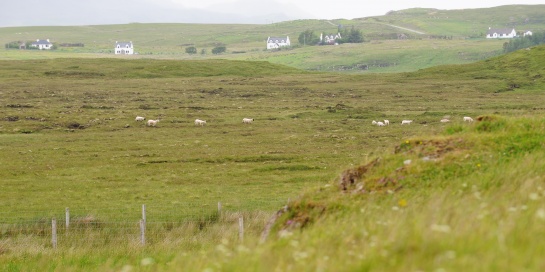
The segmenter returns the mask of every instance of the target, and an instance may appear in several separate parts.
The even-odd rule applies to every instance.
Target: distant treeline
[[[353,27],[351,29],[347,29],[342,27],[338,27],[338,33],[341,34],[341,38],[335,40],[334,42],[339,44],[346,43],[364,43],[364,37],[362,31],[358,30]],[[321,41],[319,35],[312,30],[308,29],[299,35],[298,40],[299,44],[304,45],[324,45],[326,44],[325,40]]]
[[[58,45],[61,47],[84,47],[84,44],[82,43],[62,43]]]
[[[35,47],[32,46],[32,42],[28,41],[13,41],[5,44],[5,48],[8,49],[26,49],[30,50],[39,48]],[[58,44],[58,48],[59,47],[84,47],[84,43],[60,43],[62,44]],[[52,49],[56,49],[57,48],[57,44],[53,42],[53,46]]]
[[[26,47],[26,46],[25,42],[21,41],[11,41],[13,42],[6,43],[5,46],[6,49],[20,49],[22,47]]]
[[[545,44],[545,32],[537,32],[532,35],[525,36],[521,38],[519,38],[513,39],[508,42],[503,43],[503,49],[504,53],[507,53],[521,49],[530,47],[541,44]]]

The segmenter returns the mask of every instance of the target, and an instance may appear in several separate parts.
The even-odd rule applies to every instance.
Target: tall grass
[[[539,253],[543,215],[543,151],[542,86],[538,81],[507,92],[495,92],[507,82],[497,81],[514,67],[506,59],[519,61],[511,79],[526,80],[543,52],[538,48],[466,67],[456,67],[459,77],[445,67],[403,74],[353,76],[302,72],[271,72],[266,64],[222,61],[203,62],[82,60],[74,59],[4,62],[0,67],[0,181],[1,217],[0,261],[2,270],[191,270],[364,270],[486,270],[520,268],[537,271],[543,264],[531,256],[530,249]],[[49,223],[54,216],[60,223],[66,206],[75,214],[75,233],[61,231],[57,251],[50,246]],[[142,203],[148,205],[149,243],[142,247],[138,242],[138,222]],[[348,191],[342,192],[336,184],[347,168],[362,171]],[[270,216],[287,204],[264,245],[259,238]],[[475,70],[484,66],[495,70],[499,76],[474,80]],[[247,219],[244,243],[238,241],[237,220],[241,214]],[[137,115],[161,119],[157,127],[147,127],[133,119]],[[371,126],[371,120],[391,120],[388,127]],[[207,127],[194,126],[193,119],[207,119]],[[216,207],[221,200],[226,217],[217,216]],[[480,121],[471,124],[461,121],[467,114]],[[244,116],[256,119],[250,126],[241,123]],[[411,126],[400,126],[401,119],[415,120]],[[91,74],[64,75],[73,69]],[[447,115],[453,121],[446,125],[438,121]],[[248,76],[248,69],[260,74]]]

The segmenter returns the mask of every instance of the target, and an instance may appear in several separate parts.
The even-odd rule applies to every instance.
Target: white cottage
[[[528,30],[524,32],[523,34],[524,38],[526,36],[532,36],[533,35],[532,31]]]
[[[514,28],[496,29],[490,28],[489,26],[489,29],[487,33],[486,38],[513,38],[517,36]]]
[[[121,55],[128,54],[134,54],[133,44],[132,41],[128,42],[118,42],[116,41],[115,49],[114,50],[115,54],[123,54]]]
[[[290,41],[289,36],[285,36],[287,37],[268,37],[267,42],[267,49],[277,49],[281,47],[291,46],[289,45],[291,45]]]
[[[338,44],[337,41],[337,40],[341,39],[341,34],[339,33],[335,34],[337,35],[332,34],[328,35],[324,35],[322,32],[320,35],[320,42],[324,44]]]
[[[35,47],[39,49],[40,50],[49,50],[51,49],[53,45],[49,40],[50,39],[43,40],[37,39],[37,41],[32,43],[31,44],[32,47]]]

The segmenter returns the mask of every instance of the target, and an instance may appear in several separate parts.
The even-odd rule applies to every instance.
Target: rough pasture
[[[484,90],[473,82],[464,80],[407,79],[402,75],[386,75],[382,77],[356,77],[326,74],[296,74],[292,75],[188,77],[165,73],[161,78],[143,78],[139,69],[129,78],[106,72],[121,69],[127,62],[93,60],[88,66],[81,60],[48,61],[57,73],[38,72],[30,77],[25,77],[26,69],[35,63],[4,62],[1,71],[0,146],[3,152],[0,178],[15,185],[1,191],[0,195],[8,207],[15,207],[23,203],[30,208],[39,207],[45,200],[53,208],[62,209],[68,205],[94,205],[107,208],[112,202],[128,205],[190,201],[209,204],[222,200],[229,206],[257,209],[272,209],[305,188],[330,181],[342,169],[358,163],[378,150],[384,150],[402,138],[435,131],[441,128],[437,120],[446,115],[459,120],[466,114],[476,115],[493,112],[521,115],[542,107],[535,93],[495,93]],[[398,124],[404,119],[419,120],[410,126],[389,126],[383,130],[370,129],[368,124],[378,116]],[[157,129],[147,130],[132,122],[138,114],[161,118],[161,124]],[[63,67],[78,66],[82,72],[75,76],[60,76]],[[261,120],[251,126],[240,126],[240,117],[250,115]],[[214,125],[202,130],[192,124],[196,118],[211,120]],[[91,69],[105,71],[104,76],[85,72]],[[264,204],[248,204],[246,198],[259,200]],[[153,61],[153,67],[160,66],[159,61]],[[56,192],[49,194],[40,194],[44,191]],[[164,65],[173,65],[169,60]],[[30,186],[37,190],[26,190]]]

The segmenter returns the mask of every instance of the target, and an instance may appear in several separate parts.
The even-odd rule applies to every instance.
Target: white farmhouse
[[[328,35],[326,34],[325,36],[322,32],[320,35],[320,42],[323,44],[338,44],[337,41],[337,40],[341,39],[341,34],[339,33],[335,34],[337,35],[332,34]]]
[[[267,49],[277,49],[281,47],[291,46],[289,45],[291,45],[290,41],[289,36],[285,36],[287,37],[268,37],[267,42]]]
[[[43,40],[37,39],[37,41],[32,43],[31,44],[32,47],[35,47],[39,49],[40,50],[49,50],[51,49],[53,45],[49,40],[50,39]]]
[[[132,41],[128,42],[118,42],[116,41],[115,49],[114,50],[115,54],[123,54],[121,55],[128,54],[134,54],[133,44]]]
[[[489,29],[487,33],[486,38],[513,38],[517,36],[514,28],[496,29],[490,28],[489,26]]]
[[[528,30],[524,32],[523,34],[524,38],[526,36],[532,36],[533,35],[532,31]]]

